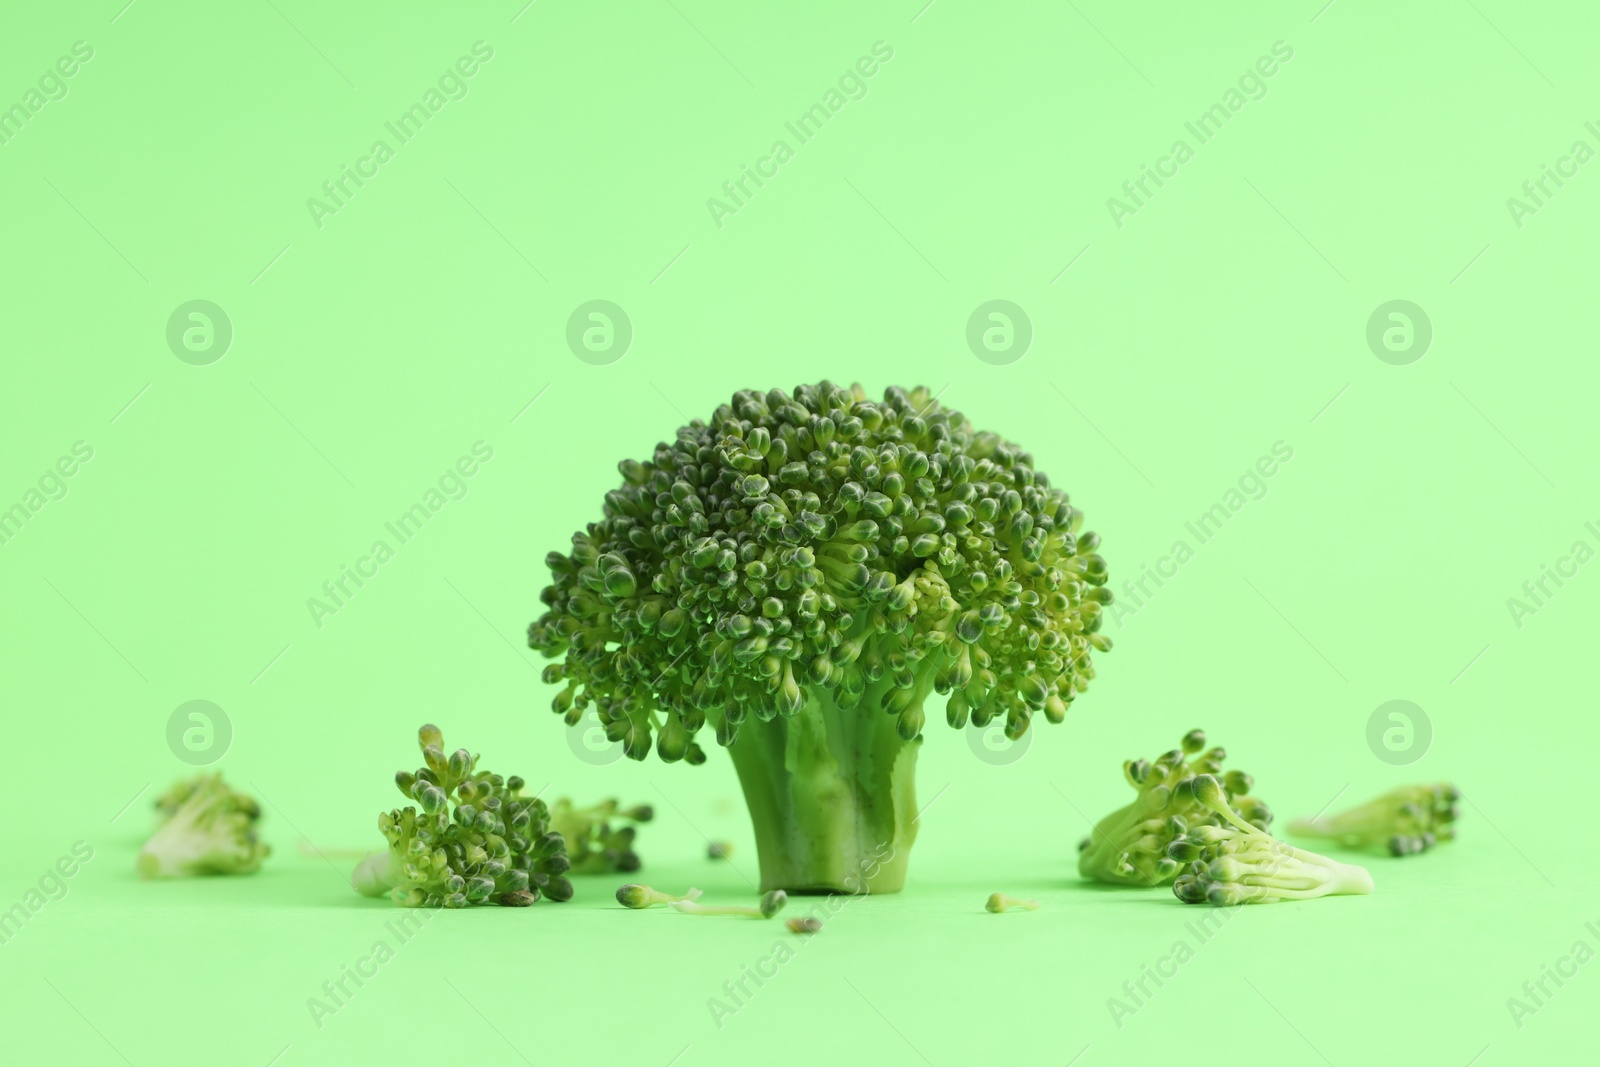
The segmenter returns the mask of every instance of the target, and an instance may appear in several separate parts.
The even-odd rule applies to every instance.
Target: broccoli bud
[[[1370,894],[1374,888],[1370,874],[1362,867],[1349,865],[1285,844],[1243,818],[1229,806],[1223,785],[1211,774],[1202,774],[1195,777],[1191,790],[1199,803],[1222,818],[1224,825],[1204,824],[1173,840],[1166,849],[1170,858],[1184,867],[1172,885],[1175,897],[1187,904],[1208,903],[1219,906],[1266,903],[1342,894]]]
[[[1227,752],[1219,747],[1206,748],[1206,734],[1197,728],[1184,736],[1178,747],[1152,761],[1136,760],[1124,762],[1124,778],[1139,794],[1133,802],[1103,818],[1080,844],[1079,872],[1082,877],[1112,884],[1153,887],[1169,883],[1179,875],[1181,865],[1167,853],[1171,842],[1204,825],[1223,825],[1222,817],[1199,801],[1192,789],[1199,776],[1223,775],[1218,784],[1248,823],[1265,832],[1273,815],[1260,799],[1247,795],[1253,784],[1251,776],[1240,770],[1220,771]]]
[[[1426,851],[1437,843],[1454,839],[1460,792],[1451,783],[1441,782],[1398,787],[1360,806],[1328,816],[1296,820],[1288,827],[1291,834],[1333,840],[1348,848],[1385,847],[1393,856],[1406,856]]]
[[[154,803],[164,820],[140,850],[136,866],[142,878],[253,873],[271,850],[257,839],[256,825],[261,813],[256,800],[227,786],[220,774],[203,774],[176,783]]]
[[[695,419],[644,461],[621,462],[622,485],[605,494],[602,518],[574,534],[570,551],[550,553],[546,611],[529,627],[528,645],[554,660],[543,677],[559,687],[552,708],[574,725],[591,710],[629,757],[704,762],[696,737],[705,728],[735,761],[756,831],[764,890],[890,892],[900,889],[915,832],[914,767],[930,694],[948,694],[946,720],[956,728],[1000,722],[1012,740],[1024,735],[1037,712],[1058,723],[1095,676],[1092,653],[1112,647],[1100,627],[1110,596],[1098,536],[1081,530],[1083,515],[1020,448],[944,407],[925,389],[890,389],[875,403],[861,389],[824,382],[793,391],[739,391],[706,421]]]
[[[366,896],[388,895],[395,903],[409,907],[461,907],[492,903],[514,907],[530,905],[542,896],[553,901],[569,901],[574,888],[565,876],[571,866],[562,836],[549,830],[549,813],[542,799],[522,795],[525,780],[476,770],[478,756],[460,748],[446,758],[439,728],[425,724],[418,735],[426,766],[413,773],[400,771],[395,780],[400,792],[420,804],[380,814],[378,824],[390,847],[364,858],[352,876],[352,885]]]

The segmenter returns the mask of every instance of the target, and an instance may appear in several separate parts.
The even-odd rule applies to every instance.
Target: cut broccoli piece
[[[711,916],[739,916],[764,919],[769,919],[783,909],[787,902],[787,894],[782,890],[774,890],[763,893],[756,907],[729,905],[704,905],[687,898],[670,901],[669,906],[674,910],[685,914]]]
[[[1454,839],[1460,792],[1447,781],[1398,787],[1364,804],[1330,816],[1296,820],[1289,827],[1290,834],[1333,840],[1348,848],[1385,847],[1393,856],[1405,856],[1423,852],[1440,842]]]
[[[1001,913],[1013,909],[1038,910],[1040,906],[1038,900],[1012,897],[1002,892],[996,892],[991,895],[986,902],[985,909],[991,913]]]
[[[550,829],[563,837],[574,874],[609,873],[630,873],[641,869],[641,860],[632,847],[638,831],[635,824],[647,822],[653,818],[653,810],[648,804],[621,810],[615,798],[587,808],[576,808],[569,798],[559,798],[550,809]],[[612,819],[631,824],[613,826]]]
[[[1138,793],[1136,800],[1102,819],[1079,845],[1079,872],[1082,877],[1117,885],[1160,886],[1176,878],[1181,866],[1167,855],[1168,844],[1200,825],[1222,825],[1222,818],[1199,803],[1190,790],[1196,774],[1221,775],[1221,783],[1244,819],[1265,832],[1273,817],[1266,804],[1248,794],[1254,780],[1240,770],[1220,772],[1227,752],[1219,746],[1206,750],[1206,734],[1196,728],[1183,737],[1180,748],[1169,751],[1152,762],[1141,760],[1126,761],[1123,766],[1125,779]]]
[[[1201,825],[1173,841],[1167,849],[1170,858],[1185,866],[1173,884],[1174,895],[1186,904],[1209,903],[1217,906],[1268,903],[1341,894],[1370,894],[1374,888],[1370,874],[1364,868],[1339,862],[1286,844],[1243,819],[1229,806],[1223,787],[1213,775],[1203,774],[1194,778],[1191,791],[1198,802],[1225,820],[1226,825]]]
[[[142,848],[137,859],[137,870],[143,878],[253,873],[270,853],[270,847],[258,840],[256,826],[262,812],[254,799],[227,786],[220,773],[203,774],[176,783],[154,803],[164,819]]]
[[[899,891],[917,828],[913,770],[930,693],[948,694],[947,721],[957,729],[1000,721],[1014,741],[1038,714],[1058,723],[1096,675],[1091,653],[1112,647],[1101,630],[1108,568],[1079,512],[1019,446],[977,429],[925,389],[891,389],[876,403],[861,389],[824,382],[787,391],[739,391],[706,421],[695,419],[644,461],[621,462],[622,484],[605,494],[602,518],[573,534],[570,551],[548,554],[552,582],[541,595],[547,609],[528,629],[528,644],[553,660],[543,678],[559,687],[553,709],[575,725],[591,710],[630,758],[704,763],[696,737],[707,725],[733,758],[757,837],[762,888],[800,892]]]
[[[643,884],[634,883],[619,887],[616,893],[616,898],[624,907],[632,909],[646,909],[658,904],[669,904],[680,901],[696,901],[703,894],[699,889],[691,888],[683,895],[677,895],[661,892]]]
[[[379,815],[379,828],[389,843],[388,850],[367,856],[356,869],[351,881],[360,893],[371,896],[389,895],[395,903],[409,907],[459,907],[492,903],[508,906],[530,906],[542,895],[554,901],[570,900],[574,889],[565,875],[570,865],[562,837],[548,830],[548,810],[541,799],[521,795],[525,780],[475,770],[479,757],[462,748],[445,757],[440,729],[426,724],[418,733],[426,767],[395,775],[399,791],[419,804]]]

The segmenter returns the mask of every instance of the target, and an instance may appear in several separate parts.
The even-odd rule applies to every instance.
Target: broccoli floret
[[[136,867],[143,878],[252,873],[258,869],[271,848],[258,840],[256,826],[262,812],[253,797],[234,791],[217,772],[179,781],[154,802],[164,819],[141,849]]]
[[[702,905],[691,899],[685,898],[670,901],[669,906],[674,910],[684,914],[714,916],[739,916],[764,919],[769,919],[783,909],[787,902],[787,894],[782,890],[774,890],[763,893],[756,907],[731,905]]]
[[[941,405],[927,389],[892,389],[872,403],[861,388],[822,383],[793,391],[739,391],[706,421],[694,420],[644,461],[621,462],[622,485],[605,494],[603,517],[572,536],[572,550],[547,556],[552,581],[541,596],[548,610],[529,627],[529,646],[553,659],[544,680],[560,686],[553,708],[574,725],[591,709],[630,758],[701,763],[707,758],[696,738],[706,726],[734,760],[758,841],[762,888],[804,892],[891,892],[900,889],[917,827],[913,769],[930,693],[948,694],[946,720],[956,729],[1003,720],[1008,737],[1020,738],[1036,714],[1058,723],[1096,674],[1090,653],[1111,648],[1100,628],[1110,593],[1097,535],[1081,531],[1083,516],[1034,464],[1032,455]]]
[[[647,804],[621,810],[615,798],[587,808],[576,808],[569,798],[559,798],[550,809],[550,829],[563,837],[573,874],[608,873],[630,873],[641,869],[641,860],[632,847],[638,831],[635,824],[651,821],[654,810]],[[612,820],[621,820],[631,825],[612,826]]]
[[[1439,842],[1454,839],[1460,792],[1448,782],[1401,786],[1357,807],[1329,816],[1293,821],[1288,830],[1295,835],[1335,840],[1349,848],[1385,847],[1393,856],[1405,856],[1425,851]]]
[[[1183,737],[1180,748],[1169,751],[1152,762],[1137,759],[1123,763],[1124,778],[1139,794],[1133,802],[1103,818],[1080,844],[1079,872],[1082,877],[1112,884],[1154,887],[1173,881],[1181,866],[1167,855],[1168,844],[1201,825],[1222,825],[1222,818],[1199,803],[1190,789],[1198,774],[1220,775],[1224,789],[1245,820],[1266,831],[1273,815],[1262,801],[1248,794],[1254,779],[1240,770],[1220,771],[1227,752],[1219,746],[1206,750],[1206,734],[1196,728]]]
[[[565,875],[570,866],[562,836],[549,831],[547,806],[537,797],[523,796],[524,779],[475,770],[479,757],[462,748],[445,757],[439,728],[425,724],[418,735],[426,766],[413,773],[400,771],[394,780],[402,793],[419,804],[379,815],[379,828],[389,843],[388,850],[367,856],[351,878],[358,891],[369,896],[389,895],[395,903],[409,907],[459,907],[492,903],[508,906],[530,906],[542,895],[553,901],[570,900],[574,889]]]
[[[1209,903],[1217,906],[1268,903],[1341,894],[1370,894],[1374,888],[1370,874],[1362,867],[1344,864],[1286,844],[1241,818],[1228,804],[1222,784],[1210,774],[1196,776],[1191,791],[1203,806],[1221,816],[1227,825],[1201,825],[1168,845],[1168,856],[1185,867],[1173,884],[1174,894],[1185,903]]]

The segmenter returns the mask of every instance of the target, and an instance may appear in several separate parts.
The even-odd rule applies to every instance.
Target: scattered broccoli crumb
[[[821,920],[816,918],[797,918],[786,920],[786,927],[793,933],[807,935],[814,934],[822,929],[823,924]]]
[[[676,895],[660,892],[646,885],[634,883],[621,886],[616,892],[616,898],[624,907],[632,909],[645,909],[657,904],[668,904],[680,901],[695,901],[702,895],[700,890],[691,887],[684,895]]]
[[[531,905],[542,896],[554,901],[570,900],[574,889],[565,875],[571,865],[561,835],[549,831],[547,806],[537,797],[523,796],[524,779],[475,770],[479,756],[461,748],[446,756],[439,728],[425,724],[418,733],[425,766],[414,772],[399,772],[394,780],[401,793],[420,804],[380,814],[378,827],[389,843],[388,851],[373,853],[361,862],[351,879],[357,891],[369,896],[389,895],[399,906],[456,908],[493,903],[515,907]]]
[[[1285,844],[1242,818],[1229,806],[1222,784],[1211,774],[1196,775],[1192,788],[1195,800],[1222,817],[1227,825],[1201,825],[1170,843],[1167,854],[1184,868],[1173,884],[1174,894],[1186,904],[1208,903],[1219,906],[1270,903],[1340,894],[1367,894],[1373,891],[1371,875],[1362,867],[1349,865]]]
[[[784,908],[787,902],[787,894],[782,890],[772,890],[763,894],[757,907],[725,905],[704,905],[688,900],[681,900],[670,902],[670,906],[675,910],[685,914],[742,916],[765,919],[771,918]]]
[[[1038,910],[1040,906],[1038,900],[1015,898],[1000,892],[995,892],[989,897],[985,906],[987,911],[991,913],[1001,913],[1013,909]]]
[[[641,869],[641,861],[633,846],[637,833],[637,824],[653,820],[653,808],[645,804],[623,810],[614,798],[586,808],[577,808],[569,798],[559,798],[551,808],[549,819],[551,831],[562,834],[573,874],[630,873]],[[613,820],[625,824],[613,826]]]
[[[228,786],[218,772],[178,781],[154,803],[164,819],[138,853],[137,872],[145,879],[188,876],[254,873],[270,853],[270,847],[258,840],[256,826],[262,812],[255,799]]]
[[[1137,799],[1098,822],[1090,836],[1080,842],[1079,872],[1082,877],[1117,885],[1160,886],[1178,877],[1180,865],[1167,855],[1167,846],[1173,841],[1202,825],[1222,825],[1221,818],[1196,801],[1190,788],[1198,774],[1220,775],[1222,787],[1245,820],[1265,832],[1273,816],[1266,804],[1248,794],[1254,782],[1251,776],[1240,770],[1221,771],[1227,753],[1220,747],[1206,748],[1206,734],[1197,728],[1184,736],[1179,747],[1158,757],[1153,763],[1142,759],[1124,762],[1124,778],[1138,793]]]
[[[708,842],[707,853],[708,860],[723,860],[729,858],[733,851],[734,846],[729,842],[719,841]]]
[[[1412,855],[1431,849],[1436,843],[1455,839],[1460,792],[1448,781],[1401,786],[1361,805],[1330,816],[1296,820],[1288,827],[1291,834],[1333,840],[1348,848],[1385,847],[1393,857]]]

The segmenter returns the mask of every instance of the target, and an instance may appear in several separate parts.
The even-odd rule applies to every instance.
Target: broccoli
[[[653,818],[653,810],[648,804],[620,810],[615,798],[587,808],[576,808],[568,798],[559,798],[550,809],[550,829],[563,837],[573,874],[608,873],[630,873],[640,869],[642,861],[632,847],[637,833],[636,825],[612,826],[611,820],[618,819],[635,824],[647,822]]]
[[[137,871],[145,878],[254,873],[270,853],[270,847],[258,840],[256,826],[262,812],[254,798],[234,790],[216,773],[179,781],[155,801],[163,820],[141,849],[137,861]]]
[[[773,890],[762,893],[757,906],[717,905],[703,905],[688,897],[668,902],[673,910],[684,914],[714,916],[738,916],[765,919],[771,918],[785,907],[788,895],[782,890]]]
[[[1100,628],[1110,593],[1097,535],[1080,531],[1084,517],[1034,464],[1032,455],[941,405],[926,389],[890,389],[875,403],[860,389],[825,382],[786,392],[739,391],[706,421],[694,420],[647,460],[621,462],[622,485],[605,494],[602,519],[573,534],[571,551],[546,557],[553,579],[541,596],[548,610],[529,626],[528,645],[553,659],[543,678],[560,686],[553,708],[574,725],[591,709],[630,758],[702,763],[707,756],[695,738],[707,724],[735,763],[756,835],[763,891],[892,893],[901,889],[917,825],[913,772],[929,693],[949,694],[945,715],[952,728],[1001,720],[1013,741],[1024,734],[1036,712],[1057,723],[1095,675],[1091,652],[1111,648]]]
[[[619,887],[615,894],[618,902],[628,909],[646,909],[657,904],[669,904],[680,901],[696,901],[703,894],[699,889],[691,888],[683,895],[663,893],[643,884],[634,883]]]
[[[1195,776],[1191,790],[1199,804],[1221,816],[1227,825],[1201,825],[1173,841],[1168,847],[1168,856],[1185,867],[1173,884],[1173,892],[1183,903],[1225,905],[1268,903],[1338,894],[1370,894],[1374,886],[1370,875],[1363,867],[1344,864],[1279,841],[1259,827],[1244,820],[1229,806],[1223,785],[1210,773]]]
[[[1290,833],[1302,836],[1331,839],[1349,848],[1386,847],[1393,856],[1405,856],[1425,851],[1438,842],[1454,839],[1460,792],[1449,782],[1401,786],[1357,807],[1330,816],[1296,820],[1289,827]]]
[[[987,900],[985,906],[986,910],[991,913],[1001,913],[1012,909],[1039,910],[1039,901],[1032,899],[1014,898],[1002,892],[995,892]]]
[[[1201,825],[1222,825],[1222,819],[1197,801],[1190,788],[1198,774],[1219,775],[1226,753],[1220,746],[1205,750],[1206,734],[1196,728],[1183,737],[1180,748],[1169,751],[1151,763],[1142,759],[1123,763],[1124,778],[1138,793],[1136,800],[1102,819],[1079,845],[1079,872],[1082,877],[1116,885],[1157,886],[1173,881],[1182,866],[1167,855],[1168,844]],[[1263,802],[1247,795],[1254,781],[1248,774],[1234,769],[1221,777],[1223,787],[1246,821],[1266,831],[1273,815]]]
[[[419,804],[380,814],[378,824],[390,847],[364,858],[351,879],[357,891],[369,896],[389,895],[395,903],[409,907],[463,907],[494,902],[505,906],[530,906],[542,895],[554,901],[570,900],[574,888],[564,875],[570,865],[562,836],[549,831],[547,807],[540,798],[521,795],[525,780],[475,770],[479,757],[461,748],[446,757],[438,727],[425,724],[418,735],[426,766],[413,773],[400,771],[394,780],[402,793]]]

